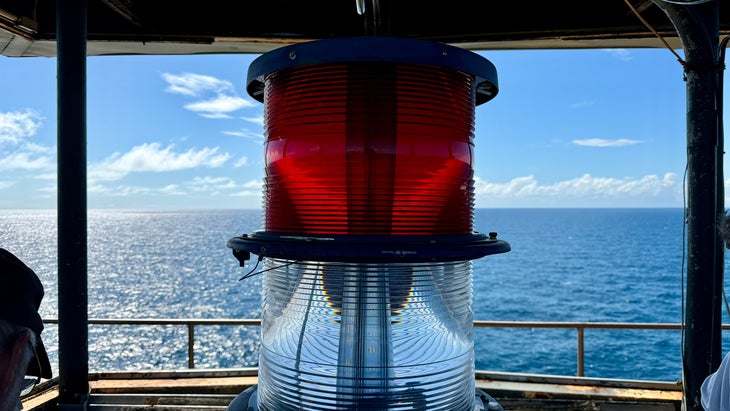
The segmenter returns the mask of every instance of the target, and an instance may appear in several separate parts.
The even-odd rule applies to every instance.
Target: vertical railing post
[[[577,328],[577,375],[582,377],[584,374],[584,328],[579,326]]]
[[[195,334],[194,327],[194,323],[187,323],[188,333],[188,368],[193,369],[194,367],[194,332]]]

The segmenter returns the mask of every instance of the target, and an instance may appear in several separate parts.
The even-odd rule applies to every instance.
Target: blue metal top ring
[[[420,64],[451,68],[474,76],[476,80],[476,105],[482,104],[494,98],[498,91],[498,85],[496,68],[489,60],[471,51],[437,42],[404,38],[371,36],[373,37],[357,37],[335,38],[308,42],[282,47],[266,53],[255,59],[249,67],[247,81],[247,91],[255,99],[263,103],[264,75],[289,68],[307,65],[355,62],[383,62]]]

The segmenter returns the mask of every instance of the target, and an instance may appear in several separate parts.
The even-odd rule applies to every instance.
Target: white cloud
[[[43,173],[35,175],[34,178],[39,180],[43,180],[54,181],[57,179],[57,173],[55,172],[46,172],[48,173]]]
[[[53,167],[54,165],[50,157],[45,156],[33,157],[31,153],[25,152],[15,152],[0,159],[0,170],[15,170],[19,169],[28,170],[38,170],[47,169]]]
[[[242,117],[243,120],[262,126],[264,125],[264,120],[263,116],[258,116],[256,117]]]
[[[250,139],[258,140],[263,141],[264,137],[260,132],[253,132],[246,129],[242,129],[239,131],[222,131],[223,134]]]
[[[184,195],[185,193],[184,191],[180,190],[178,185],[174,184],[169,184],[161,189],[160,192],[164,194],[175,195]]]
[[[147,194],[156,190],[147,187],[133,186],[128,186],[121,185],[110,188],[111,189],[105,188],[105,194],[115,197],[126,197],[143,194]]]
[[[165,91],[172,93],[197,98],[194,102],[184,105],[185,109],[195,112],[204,117],[213,119],[230,118],[230,113],[241,109],[256,106],[253,102],[237,95],[235,87],[231,82],[206,75],[191,73],[174,74],[168,73],[163,73],[161,78],[169,84]]]
[[[215,195],[220,193],[222,191],[234,189],[236,188],[236,183],[231,178],[225,177],[196,177],[185,185],[193,191],[210,193]]]
[[[255,180],[251,180],[243,184],[243,187],[248,188],[254,188],[261,189],[263,186],[263,181]]]
[[[261,197],[263,185],[263,181],[255,180],[250,180],[241,186],[245,189],[231,194],[231,196],[238,197]]]
[[[146,143],[139,146],[134,147],[128,152],[123,154],[115,153],[101,162],[89,166],[89,180],[94,181],[110,181],[120,179],[133,172],[166,172],[201,167],[218,168],[232,157],[227,153],[218,154],[218,148],[204,148],[196,151],[192,149],[182,152],[173,152],[173,145],[162,148],[159,143]]]
[[[103,185],[101,184],[96,183],[92,184],[87,184],[87,192],[92,193],[106,193],[111,191],[113,190],[109,187]]]
[[[574,108],[574,109],[586,107],[589,107],[595,104],[594,103],[593,101],[579,101],[581,102],[577,102],[570,105],[570,108]]]
[[[16,144],[34,135],[41,125],[41,118],[37,113],[29,109],[22,111],[15,111],[0,113],[0,143],[7,143]]]
[[[50,154],[55,154],[55,148],[51,147],[43,146],[33,143],[27,142],[23,145],[23,150],[24,150],[35,153]]]
[[[219,177],[204,176],[195,178],[178,184],[169,184],[162,187],[155,187],[124,185],[113,186],[95,182],[88,185],[88,192],[105,197],[126,197],[136,201],[135,197],[140,197],[150,198],[154,196],[160,197],[183,196],[192,201],[193,198],[204,198],[209,199],[226,195],[233,197],[261,197],[262,182],[253,180],[240,184],[231,178],[223,176]],[[223,204],[218,199],[218,203],[211,203],[219,206]]]
[[[237,96],[225,95],[219,95],[214,98],[187,104],[183,107],[191,111],[197,112],[206,117],[213,118],[225,118],[229,116],[226,114],[243,108],[250,107],[254,104],[250,101]]]
[[[0,181],[0,190],[6,189],[13,186],[16,183],[9,181]]]
[[[121,185],[111,186],[107,186],[99,184],[92,184],[87,187],[87,192],[97,194],[102,194],[113,197],[127,197],[137,195],[152,193],[161,191],[152,188],[137,186]]]
[[[227,114],[223,113],[209,112],[200,112],[199,115],[206,118],[213,119],[227,119],[231,118],[231,116]]]
[[[207,92],[222,93],[235,93],[232,83],[210,76],[192,73],[183,73],[178,75],[169,73],[164,73],[160,76],[168,83],[168,87],[164,90],[171,93],[195,97]]]
[[[246,156],[242,156],[241,158],[234,163],[234,167],[239,168],[244,166],[248,163],[248,159]]]
[[[644,142],[639,140],[623,139],[616,139],[612,140],[596,138],[592,138],[588,139],[578,139],[571,141],[576,145],[592,147],[619,147],[633,145],[642,143]]]
[[[197,177],[181,185],[188,191],[198,193],[205,193],[211,196],[221,195],[227,193],[231,196],[235,197],[239,197],[243,196],[248,197],[261,196],[262,193],[263,181],[253,180],[240,184],[228,177],[213,177],[207,176],[205,177]]]
[[[0,146],[5,145],[5,149],[0,150],[0,171],[26,170],[41,171],[47,174],[55,168],[55,150],[51,147],[42,146],[28,140],[35,135],[41,126],[41,117],[33,110],[27,109],[25,110],[0,113]]]
[[[256,190],[244,190],[231,194],[231,196],[236,197],[260,197],[262,193],[260,191]]]
[[[633,57],[628,49],[602,49],[606,52],[610,54],[620,60],[625,61],[629,61],[633,59]]]
[[[167,185],[161,188],[157,188],[138,186],[124,185],[108,186],[101,184],[88,185],[87,192],[95,194],[101,194],[110,197],[127,197],[155,195],[159,194],[177,196],[184,195],[187,194],[180,190],[178,186],[174,184]]]
[[[505,183],[494,183],[486,181],[478,177],[475,178],[475,193],[478,198],[489,204],[514,205],[521,205],[530,204],[537,206],[548,204],[559,204],[565,206],[575,206],[603,204],[618,204],[622,206],[632,206],[627,201],[632,201],[642,204],[647,200],[675,201],[681,197],[681,182],[674,173],[667,173],[663,176],[649,175],[638,178],[628,178],[596,177],[586,174],[578,178],[545,185],[540,184],[534,176],[519,177]]]
[[[38,189],[39,192],[42,193],[41,198],[50,198],[56,195],[57,191],[57,185],[55,184],[49,184],[45,186]]]

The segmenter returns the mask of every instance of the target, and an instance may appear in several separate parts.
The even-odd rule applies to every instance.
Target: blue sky
[[[683,175],[686,161],[685,134],[685,85],[677,58],[666,49],[617,49],[603,50],[481,51],[497,68],[500,90],[496,99],[477,107],[475,173],[477,207],[682,207]],[[87,67],[89,208],[129,209],[256,208],[261,206],[263,167],[263,106],[245,94],[246,68],[257,55],[199,55],[195,56],[119,56],[89,57]],[[33,209],[56,208],[56,60],[52,58],[0,58],[0,82],[3,92],[0,101],[0,209]]]

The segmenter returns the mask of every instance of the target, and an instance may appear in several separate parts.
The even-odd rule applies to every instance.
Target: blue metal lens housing
[[[472,52],[461,48],[431,41],[374,36],[371,37],[336,38],[303,43],[279,48],[264,54],[253,61],[249,67],[247,79],[247,91],[256,100],[263,102],[265,75],[284,69],[308,65],[356,62],[383,62],[421,64],[448,68],[474,75],[476,88],[475,92],[476,106],[495,98],[498,92],[498,80],[496,68],[491,62]]]

